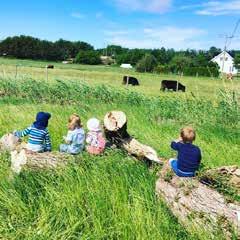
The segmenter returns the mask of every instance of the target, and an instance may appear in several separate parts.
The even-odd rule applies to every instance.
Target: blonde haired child
[[[69,118],[68,123],[68,131],[67,136],[65,136],[63,137],[66,143],[60,145],[60,152],[63,152],[75,155],[80,153],[84,149],[85,133],[83,128],[82,127],[81,121],[80,117],[76,114],[72,114]]]
[[[92,118],[88,120],[87,125],[88,131],[86,139],[87,145],[87,149],[88,153],[95,155],[101,154],[104,150],[105,148],[106,140],[104,139],[102,131],[100,126],[100,122],[99,120],[95,118]]]
[[[178,155],[177,159],[170,159],[170,164],[174,172],[180,177],[191,177],[195,176],[195,173],[199,168],[201,160],[201,152],[200,148],[195,145],[192,144],[196,137],[196,133],[194,129],[191,127],[184,127],[186,128],[182,128],[180,132],[180,136],[178,140],[172,141],[171,146],[171,148],[177,151]]]

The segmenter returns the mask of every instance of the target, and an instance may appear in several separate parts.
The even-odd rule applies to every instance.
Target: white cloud
[[[240,0],[233,0],[229,1],[223,1],[225,2],[217,1],[210,1],[200,4],[184,6],[181,7],[182,10],[191,9],[196,9],[195,12],[196,14],[201,15],[217,16],[222,15],[228,15],[239,14],[240,12]]]
[[[179,49],[194,48],[198,49],[202,48],[206,48],[205,43],[200,41],[199,38],[207,33],[204,30],[195,28],[181,28],[169,26],[165,26],[161,28],[149,28],[143,29],[136,31],[137,30],[127,31],[112,31],[111,34],[107,34],[106,35],[107,31],[105,31],[106,41],[112,44],[120,45],[125,47],[132,48],[160,48],[162,47]]]
[[[102,13],[104,12],[97,12],[96,15],[97,20],[98,19],[102,18],[104,14]]]
[[[71,14],[71,17],[79,19],[84,19],[86,16],[83,14],[76,12],[75,12]]]
[[[129,31],[121,30],[114,31],[106,30],[104,31],[104,35],[112,37],[117,36],[125,35],[129,34]]]
[[[171,7],[172,1],[173,0],[114,0],[114,1],[118,8],[129,11],[138,11],[154,13],[161,13],[165,12]]]

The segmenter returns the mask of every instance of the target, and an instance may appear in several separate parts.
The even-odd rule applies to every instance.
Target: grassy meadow
[[[93,86],[101,84],[107,85],[119,89],[126,89],[122,84],[122,79],[124,75],[129,75],[134,76],[140,80],[140,87],[129,87],[129,89],[134,91],[152,96],[166,95],[166,93],[160,93],[160,87],[161,81],[164,79],[177,80],[187,86],[187,92],[181,95],[186,98],[190,96],[201,97],[206,97],[215,100],[219,94],[219,89],[240,91],[240,79],[235,79],[232,81],[222,80],[218,78],[198,77],[192,77],[172,75],[168,75],[144,73],[138,73],[133,70],[122,69],[118,66],[111,67],[99,65],[100,66],[91,66],[75,64],[68,64],[68,65],[60,63],[25,60],[20,60],[0,58],[0,75],[8,77],[16,77],[16,67],[17,65],[17,76],[39,80],[45,80],[47,79],[45,66],[52,63],[56,69],[49,69],[48,74],[48,80],[50,81],[58,79],[65,80],[73,80],[80,81]],[[169,93],[170,97],[173,93]]]
[[[162,76],[151,74],[142,74],[130,73],[140,78],[141,86],[135,88],[131,87],[127,89],[121,85],[121,79],[125,71],[115,67],[70,65],[55,64],[56,68],[49,71],[48,81],[46,81],[45,62],[24,61],[0,58],[0,135],[29,126],[34,120],[37,111],[50,111],[52,115],[49,126],[54,150],[58,151],[58,147],[67,131],[66,126],[69,115],[75,112],[81,116],[85,129],[87,119],[94,117],[102,119],[107,112],[115,109],[124,111],[128,118],[128,125],[129,133],[141,141],[155,148],[161,157],[168,158],[173,157],[177,154],[169,148],[171,140],[177,138],[179,129],[187,124],[195,127],[197,131],[197,137],[196,144],[202,149],[203,157],[203,169],[226,165],[240,165],[239,158],[240,131],[239,94],[240,80],[226,83],[219,79],[182,77],[181,81],[194,93],[159,93],[160,79],[178,79],[178,76]],[[35,239],[39,240],[52,239],[145,239],[180,240],[225,239],[220,229],[216,229],[216,234],[213,238],[204,230],[200,232],[194,229],[189,233],[181,226],[162,201],[155,196],[155,183],[157,176],[158,167],[154,166],[150,169],[143,163],[135,161],[124,152],[117,150],[107,150],[103,156],[93,157],[85,153],[76,157],[76,162],[61,170],[54,172],[23,172],[17,176],[12,176],[9,169],[9,154],[0,154],[1,167],[0,172],[0,239]],[[21,65],[15,78],[15,64]],[[239,200],[239,196],[232,194],[234,199]],[[232,88],[236,90],[233,95]]]

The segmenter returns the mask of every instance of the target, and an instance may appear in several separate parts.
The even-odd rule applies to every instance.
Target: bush
[[[154,68],[154,72],[157,73],[162,74],[160,73],[167,74],[171,72],[171,71],[170,67],[167,65],[159,65]]]
[[[81,64],[85,64],[94,65],[101,64],[101,61],[99,53],[93,50],[89,50],[91,51],[80,51],[77,56],[75,60],[75,62]]]
[[[217,77],[219,76],[219,72],[218,68],[214,67],[210,67],[206,66],[208,67],[184,67],[183,70],[183,74],[189,76],[194,76],[199,75],[197,76],[213,77]]]

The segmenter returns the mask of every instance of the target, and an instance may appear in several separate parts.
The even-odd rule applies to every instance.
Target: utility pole
[[[223,56],[222,69],[221,68],[222,73],[221,77],[223,80],[224,73],[223,73],[225,65],[226,55],[227,49],[230,45],[233,38],[235,38],[235,35],[239,26],[240,22],[240,19],[237,20],[239,21],[237,21],[233,31],[231,35],[230,36],[228,35],[223,36],[225,37],[224,52]]]
[[[225,35],[225,42],[224,47],[223,58],[221,72],[222,72],[221,77],[222,79],[224,75],[224,74],[223,70],[224,72],[225,62],[226,57],[227,45],[227,41],[228,43],[229,36]]]

